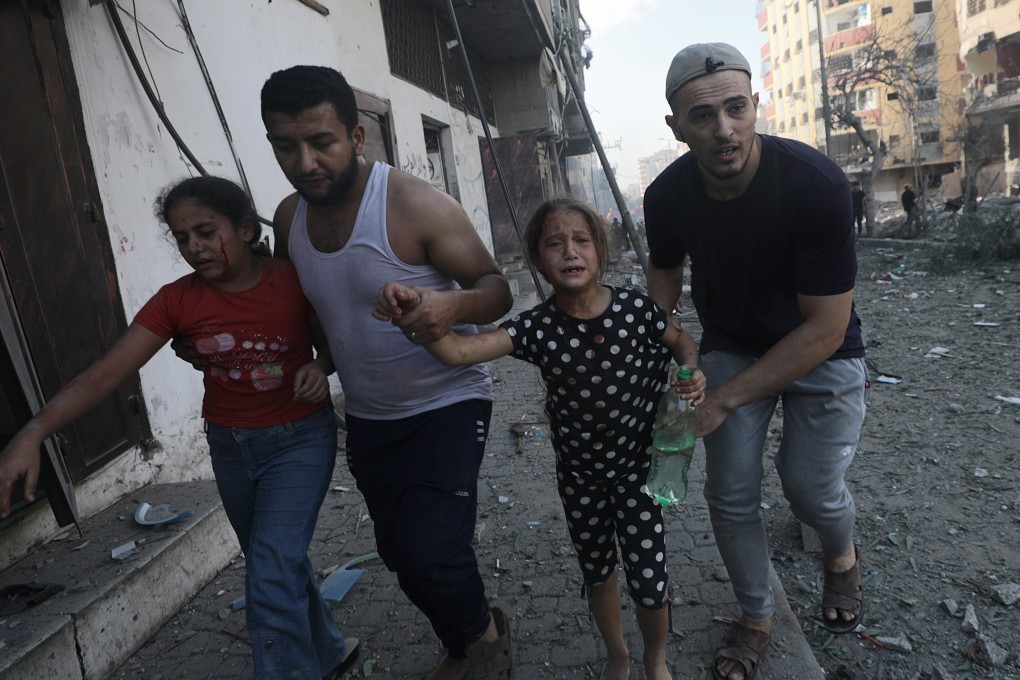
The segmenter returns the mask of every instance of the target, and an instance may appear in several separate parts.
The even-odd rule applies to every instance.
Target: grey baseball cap
[[[734,47],[725,43],[700,43],[687,46],[675,55],[667,73],[665,91],[667,102],[682,86],[699,77],[722,70],[741,70],[751,76],[751,68],[744,56]]]

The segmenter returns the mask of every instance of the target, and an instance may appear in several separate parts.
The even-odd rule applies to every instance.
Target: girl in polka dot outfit
[[[624,680],[628,677],[629,655],[622,631],[617,542],[644,643],[643,665],[649,680],[671,679],[664,655],[669,622],[666,559],[661,508],[641,490],[649,468],[651,437],[657,403],[665,386],[670,360],[696,367],[698,350],[692,338],[643,292],[599,284],[608,259],[606,231],[602,219],[584,203],[568,197],[546,201],[529,221],[525,235],[529,257],[554,290],[549,300],[507,321],[496,331],[466,337],[450,333],[426,347],[442,362],[453,365],[478,363],[509,355],[538,365],[547,386],[547,410],[552,424],[559,492],[595,619],[607,647],[607,662],[600,677],[606,680]],[[381,292],[377,308],[383,317],[395,317],[419,304],[419,291],[391,283]],[[705,377],[696,369],[693,378],[675,383],[678,393],[697,404],[704,397]]]

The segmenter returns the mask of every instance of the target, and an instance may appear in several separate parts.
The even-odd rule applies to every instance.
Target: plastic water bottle
[[[660,398],[653,435],[653,448],[647,481],[642,490],[663,507],[683,503],[687,492],[687,477],[695,444],[698,418],[698,409],[682,398],[670,387]],[[693,370],[681,365],[676,374],[681,381],[693,377]]]

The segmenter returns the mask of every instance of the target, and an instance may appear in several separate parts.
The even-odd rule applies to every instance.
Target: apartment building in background
[[[637,160],[638,176],[639,180],[638,185],[642,197],[648,186],[664,169],[688,150],[687,144],[678,142],[675,148],[661,150]]]
[[[835,119],[826,136],[824,109],[849,111],[861,121],[861,130],[885,155],[881,170],[870,180],[878,200],[895,200],[905,182],[938,190],[945,182],[945,194],[962,194],[960,166],[964,120],[962,108],[963,68],[958,56],[959,37],[956,7],[944,0],[820,0],[820,6],[809,0],[761,0],[757,6],[759,26],[767,38],[761,50],[764,90],[761,106],[765,132],[797,139],[823,150],[851,176],[866,179],[872,168],[872,156],[857,131]],[[853,77],[875,68],[875,79]],[[823,92],[821,51],[824,56],[825,87]]]
[[[960,47],[959,56],[966,69],[965,87],[966,113],[970,127],[964,162],[967,176],[972,179],[975,193],[981,195],[993,191],[1002,191],[1016,196],[1020,191],[1020,0],[957,0],[956,8]]]

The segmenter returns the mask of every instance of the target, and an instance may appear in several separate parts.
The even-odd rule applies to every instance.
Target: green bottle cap
[[[689,379],[693,377],[693,370],[689,367],[685,365],[679,367],[676,373],[676,378],[683,380]]]

